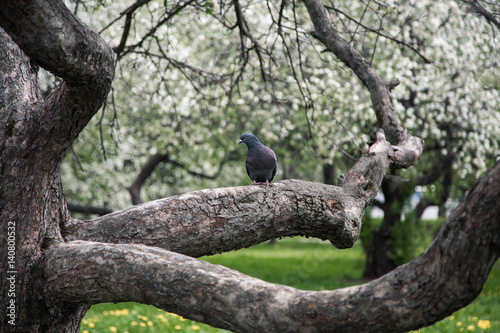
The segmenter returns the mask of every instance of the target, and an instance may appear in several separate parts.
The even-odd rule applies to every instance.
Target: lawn
[[[261,244],[250,248],[215,256],[201,258],[212,263],[226,266],[270,282],[288,285],[299,289],[312,290],[334,289],[362,283],[361,278],[363,266],[363,253],[359,242],[350,250],[337,250],[328,243],[306,238],[281,239],[275,245]],[[194,322],[151,306],[134,303],[109,303],[92,306],[82,322],[80,332],[142,332],[228,332]],[[497,262],[482,293],[473,303],[434,325],[420,330],[421,333],[445,332],[500,332],[500,262]]]

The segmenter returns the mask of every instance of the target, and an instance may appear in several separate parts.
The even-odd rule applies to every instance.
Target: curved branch
[[[261,50],[262,49],[260,45],[250,32],[248,28],[248,25],[244,16],[239,0],[233,0],[237,22],[237,26],[239,27],[241,39],[242,53],[245,59],[247,57],[245,48],[245,44],[242,36],[245,36],[251,40],[254,45],[257,56],[259,60],[261,75],[264,81],[267,81],[267,77],[264,66],[264,61],[263,56]],[[247,61],[247,59],[244,60]]]
[[[145,166],[141,170],[136,178],[133,182],[127,189],[131,197],[132,204],[135,205],[142,203],[140,195],[141,188],[147,178],[149,177],[156,167],[159,164],[163,161],[169,159],[169,154],[167,153],[162,154],[158,153],[149,158]]]
[[[141,170],[136,178],[133,182],[127,189],[128,190],[132,200],[132,204],[135,205],[142,203],[140,194],[141,188],[144,183],[158,165],[163,162],[168,163],[176,167],[184,169],[184,171],[193,176],[205,179],[209,179],[213,180],[217,178],[228,159],[229,158],[225,157],[221,160],[219,164],[218,171],[213,175],[209,175],[191,170],[187,169],[185,164],[171,159],[169,153],[167,152],[162,154],[158,153],[150,157],[147,162]]]
[[[39,148],[41,161],[53,161],[57,164],[65,151],[70,147],[73,141],[101,106],[110,89],[114,73],[114,53],[102,38],[76,18],[64,5],[62,1],[22,0],[18,1],[0,1],[0,24],[22,50],[39,65],[65,80],[42,104],[37,105],[37,111],[23,118],[37,118],[24,127],[29,127],[29,139],[39,141],[32,146]],[[55,153],[54,158],[47,153]]]
[[[306,235],[330,240],[334,245],[340,248],[351,247],[358,237],[361,225],[361,217],[363,212],[352,198],[344,194],[341,188],[302,181],[289,180],[274,184],[272,187],[250,186],[212,189],[188,193],[183,195],[149,202],[88,221],[75,220],[66,226],[67,232],[66,240],[84,240],[115,243],[137,243],[155,246],[196,257],[229,251],[257,244],[273,238],[296,235]]]
[[[484,286],[489,272],[500,254],[500,190],[500,161],[480,181],[468,197],[453,213],[440,231],[435,241],[426,252],[413,261],[370,283],[332,291],[303,291],[262,281],[226,268],[160,249],[128,244],[119,245],[77,241],[52,246],[46,252],[44,271],[46,277],[45,292],[54,302],[63,306],[125,301],[132,301],[150,304],[204,323],[238,332],[398,332],[407,331],[434,323],[473,301]]]
[[[168,22],[177,15],[184,9],[190,5],[196,2],[195,0],[187,0],[181,3],[181,2],[177,3],[175,7],[171,10],[165,13],[163,18],[156,23],[156,25],[151,28],[147,33],[143,35],[137,43],[130,45],[126,46],[120,53],[120,58],[124,57],[124,56],[138,48],[141,48],[147,39],[155,35],[159,28]],[[142,4],[139,0],[137,3]]]
[[[341,187],[295,180],[286,180],[269,186],[249,186],[230,188],[207,189],[138,205],[88,221],[73,220],[65,225],[67,240],[80,240],[115,243],[136,243],[155,246],[176,252],[196,257],[229,251],[257,244],[273,238],[298,235],[304,235],[329,240],[335,247],[342,248],[352,247],[359,236],[364,209],[374,198],[389,166],[391,147],[380,131],[377,140],[345,176]]]
[[[377,72],[362,55],[357,52],[338,32],[331,23],[323,4],[321,0],[304,0],[305,4],[315,28],[312,35],[320,41],[343,62],[354,71],[357,76],[367,88],[371,95],[372,104],[376,113],[379,125],[384,131],[389,141],[398,147],[394,147],[393,166],[406,168],[416,163],[422,153],[423,147],[423,141],[419,138],[407,134],[394,113],[391,102],[389,90],[394,84],[384,81]]]

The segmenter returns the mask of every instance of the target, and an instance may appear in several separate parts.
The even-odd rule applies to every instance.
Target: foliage
[[[393,260],[396,265],[399,266],[411,261],[423,252],[431,241],[444,221],[443,219],[431,220],[426,223],[416,223],[415,219],[414,212],[406,214],[404,218],[398,221],[392,230],[390,244],[390,251],[388,254],[389,258]]]
[[[298,237],[278,241],[274,247],[264,243],[250,248],[205,258],[204,259],[216,264],[220,264],[273,283],[280,283],[302,289],[312,290],[335,289],[365,282],[360,280],[363,267],[363,252],[359,244],[350,249],[339,251],[326,242]],[[188,320],[181,321],[179,317],[168,314],[151,306],[132,303],[108,304],[93,305],[87,314],[80,331],[87,330],[91,333],[100,332],[110,332],[109,327],[116,327],[118,332],[191,332],[224,332],[205,325],[195,323]],[[500,329],[500,323],[496,315],[500,312],[500,263],[497,263],[490,274],[489,279],[482,293],[473,303],[434,325],[419,331],[423,333],[432,332],[451,332],[466,331],[472,324],[477,332],[482,327],[491,326],[486,331],[494,332]],[[424,223],[429,228],[434,228],[436,222]],[[420,243],[418,247],[426,247],[430,240],[424,243]],[[151,326],[146,325],[148,321],[153,322]],[[94,323],[93,327],[89,327],[89,323]],[[138,322],[134,327],[131,322]],[[141,321],[146,326],[140,327]]]

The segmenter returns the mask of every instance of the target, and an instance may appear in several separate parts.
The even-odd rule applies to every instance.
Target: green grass
[[[283,284],[306,290],[336,289],[362,283],[361,278],[364,261],[364,256],[359,242],[352,249],[338,250],[326,242],[297,237],[280,240],[274,245],[261,244],[250,248],[215,256],[201,258],[212,263],[223,265],[269,282]],[[109,303],[92,306],[83,320],[80,331],[92,333],[101,332],[213,332],[228,332],[194,322],[151,306],[134,303]],[[421,333],[444,332],[500,332],[500,262],[497,262],[482,293],[472,304],[430,327],[421,329]]]

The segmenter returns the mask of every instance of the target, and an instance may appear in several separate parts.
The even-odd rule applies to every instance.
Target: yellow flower
[[[477,324],[478,327],[482,329],[487,329],[491,328],[491,325],[489,320],[479,320]]]
[[[474,325],[469,325],[467,328],[467,330],[472,331],[476,328],[475,327]]]
[[[117,328],[113,326],[111,326],[110,328],[109,326],[109,331],[113,332],[117,332]]]
[[[138,322],[134,321],[132,321],[131,324],[133,326],[137,326],[138,324]]]
[[[478,321],[478,316],[477,318],[476,316],[472,318],[472,321]]]
[[[198,325],[195,325],[191,326],[191,329],[195,330],[199,330],[200,328],[200,326]]]
[[[165,323],[169,321],[168,320],[163,314],[158,314],[160,315],[156,315],[156,318],[160,320],[160,321]]]
[[[89,322],[88,325],[90,328],[94,328],[95,326],[96,325],[92,322]]]
[[[146,327],[146,324],[143,322],[142,321],[139,325],[142,327]]]
[[[89,333],[89,331],[87,330],[83,330],[82,333]]]
[[[177,330],[181,330],[182,327],[180,325],[176,325],[175,328]]]
[[[457,322],[457,326],[462,326],[463,323],[459,321]]]
[[[454,320],[455,318],[453,315],[449,317],[449,320]]]
[[[108,315],[108,311],[103,311],[103,315],[107,316]]]
[[[154,325],[152,321],[147,321],[147,325],[151,327],[152,326]]]

